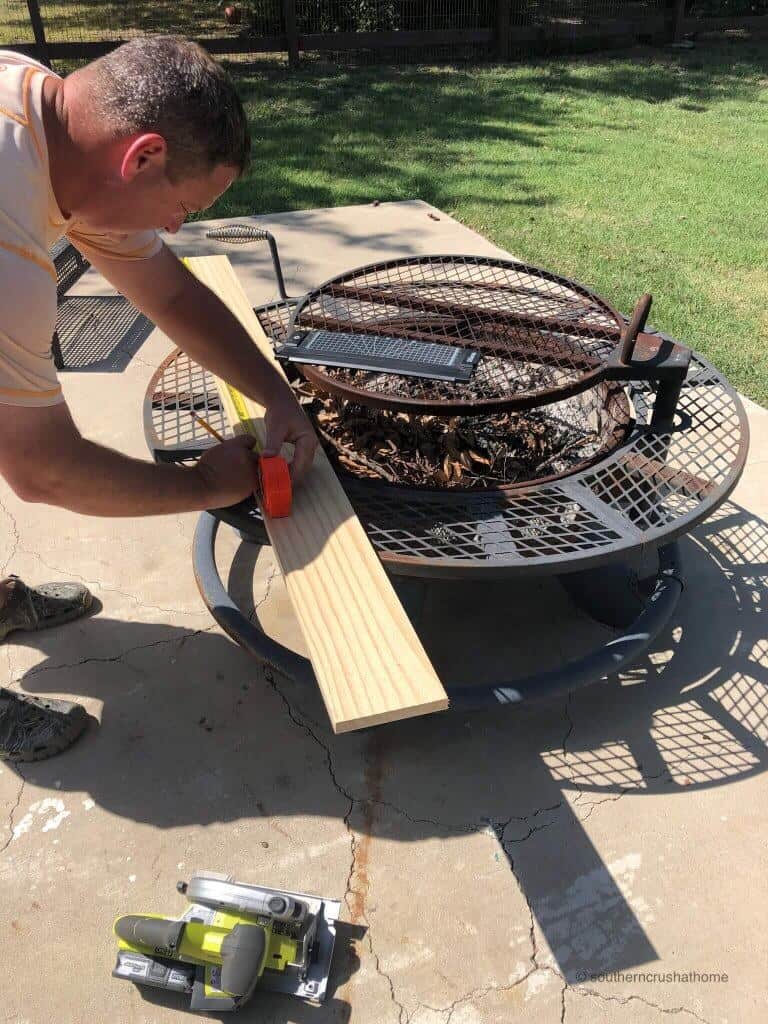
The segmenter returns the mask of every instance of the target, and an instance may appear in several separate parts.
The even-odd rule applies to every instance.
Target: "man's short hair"
[[[165,139],[168,147],[167,175],[174,181],[210,172],[217,165],[235,166],[242,174],[248,162],[250,143],[246,116],[233,82],[221,66],[196,44],[175,36],[152,36],[133,39],[91,64],[97,88],[96,104],[116,136],[155,131]]]

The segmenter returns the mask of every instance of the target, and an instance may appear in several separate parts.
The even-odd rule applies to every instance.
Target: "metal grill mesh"
[[[590,469],[554,483],[533,484],[526,488],[479,493],[454,491],[429,492],[346,478],[344,486],[380,557],[393,571],[418,575],[461,575],[478,570],[488,577],[516,572],[557,572],[613,558],[638,546],[658,543],[689,529],[719,507],[739,478],[747,453],[747,418],[735,392],[709,364],[694,356],[678,407],[679,420],[670,434],[654,434],[647,428],[654,397],[651,384],[633,383],[630,393],[638,422],[620,449]],[[148,441],[161,456],[180,460],[214,443],[186,412],[190,406],[223,433],[227,429],[212,377],[179,352],[168,358],[155,375],[145,408]],[[290,313],[288,304],[276,304],[258,311],[263,328],[276,341],[285,339]],[[235,521],[250,533],[258,535],[261,519],[255,504],[245,505],[237,512]]]
[[[593,494],[612,508],[623,512],[634,525],[643,530],[664,526],[691,512],[702,502],[712,497],[732,470],[744,445],[740,408],[733,393],[723,388],[722,382],[712,370],[697,360],[697,368],[683,389],[681,400],[682,422],[672,433],[638,432],[632,444],[615,460],[584,476],[583,481]]]
[[[434,413],[532,407],[581,391],[600,375],[604,363],[619,341],[624,320],[602,300],[577,284],[523,264],[480,257],[426,257],[381,264],[337,278],[306,297],[296,309],[296,326],[381,335],[394,335],[420,342],[449,344],[476,349],[484,355],[469,385],[341,368],[303,367],[301,372],[320,387],[367,404],[411,410],[417,407]]]
[[[151,392],[149,405],[145,410],[153,434],[157,439],[162,450],[168,452],[174,449],[195,453],[213,445],[217,442],[189,415],[190,411],[204,419],[221,434],[229,433],[229,425],[218,395],[214,380],[209,373],[182,353],[175,352],[165,360],[161,367],[156,386]]]
[[[510,504],[499,502],[498,498],[485,501],[477,500],[467,503],[437,499],[424,503],[391,492],[363,498],[354,486],[349,490],[359,514],[375,547],[391,555],[409,559],[442,557],[457,560],[491,560],[499,558],[529,559],[542,556],[571,555],[608,547],[621,539],[621,534],[559,487],[553,486],[539,492],[520,495]]]

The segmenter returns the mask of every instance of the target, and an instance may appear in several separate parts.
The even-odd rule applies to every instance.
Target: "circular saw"
[[[326,993],[340,907],[340,901],[237,882],[227,875],[197,871],[188,883],[180,882],[176,888],[190,903],[179,919],[155,914],[128,914],[117,919],[113,928],[118,939],[118,955],[112,977],[190,996],[190,1010],[206,1012],[237,1011],[249,1001],[257,988],[286,994],[314,1002],[322,1002]]]

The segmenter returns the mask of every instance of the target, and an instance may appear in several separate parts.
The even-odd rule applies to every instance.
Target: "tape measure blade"
[[[249,415],[243,395],[229,383],[225,385],[240,423],[249,434],[254,437],[256,450],[261,451],[262,446],[254,420]]]
[[[281,457],[274,457],[261,464],[259,476],[262,486],[261,502],[263,510],[272,517],[282,517],[290,514],[292,496],[289,471],[285,460]],[[254,450],[261,453],[263,446],[257,432],[255,420],[249,416],[246,402],[242,394],[226,382],[225,387],[231,401],[232,406],[243,429],[255,439]],[[262,475],[262,470],[269,470]]]

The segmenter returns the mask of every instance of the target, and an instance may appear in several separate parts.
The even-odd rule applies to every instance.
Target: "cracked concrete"
[[[7,553],[4,559],[0,573],[0,578],[5,577],[9,572],[9,568],[12,564],[19,548],[19,532],[15,516],[10,512],[4,503],[0,500],[0,508],[10,524],[10,537],[5,536],[4,541],[7,548]]]
[[[666,1008],[639,996],[630,996],[623,998],[605,995],[592,989],[579,988],[568,991],[568,998],[579,997],[574,1000],[573,1008],[568,1017],[569,1021],[581,1019],[592,1021],[598,1019],[602,1021],[625,1020],[637,1021],[658,1020],[657,1014],[679,1016],[699,1021],[703,1024],[712,1024],[712,1022],[685,1007]],[[622,1010],[617,1013],[619,1007],[629,1007],[627,1014]],[[581,1012],[586,1005],[588,1016],[583,1017]],[[596,1014],[594,1002],[601,1004]],[[653,1016],[647,1014],[648,1009],[654,1011]]]
[[[129,911],[180,912],[174,883],[198,867],[229,872],[246,880],[331,895],[344,903],[330,998],[320,1010],[261,992],[240,1018],[283,1024],[370,1022],[389,1024],[643,1023],[672,1016],[715,1024],[764,1020],[764,873],[757,872],[765,824],[768,650],[764,627],[768,555],[768,413],[749,405],[754,444],[743,483],[729,504],[682,545],[688,583],[672,628],[642,662],[620,679],[543,704],[474,715],[444,714],[341,737],[332,734],[318,693],[259,666],[214,625],[196,593],[189,554],[196,516],[103,522],[21,503],[0,484],[0,561],[34,582],[46,578],[86,580],[103,604],[97,616],[46,634],[14,636],[5,647],[5,685],[80,699],[97,722],[73,750],[49,762],[16,768],[0,762],[0,941],[14,984],[3,996],[8,1021],[140,1024],[181,1020],[178,1002],[153,999],[111,979],[113,918]],[[557,581],[533,579],[522,585],[440,583],[429,588],[416,624],[443,679],[504,679],[554,665],[610,634],[578,613]],[[260,220],[277,235],[293,291],[344,268],[408,251],[494,252],[493,247],[445,216],[433,222],[424,203],[288,214]],[[140,405],[150,374],[168,351],[168,341],[155,331],[123,374],[64,373],[64,389],[83,433],[134,455],[145,456]],[[233,598],[276,639],[305,654],[275,558],[223,528],[217,544],[218,563]],[[252,246],[228,250],[254,304],[275,294],[266,252]],[[204,226],[190,225],[172,243],[184,252],[225,251],[204,239]],[[92,271],[75,286],[83,294],[108,290]],[[64,958],[55,954],[51,936],[70,935],[77,933]],[[728,974],[728,982],[684,980],[694,972]]]
[[[7,833],[7,837],[0,849],[0,854],[4,853],[14,838],[14,821],[15,815],[19,807],[25,787],[26,781],[22,775],[18,766],[16,770],[20,777],[20,782],[16,799],[12,805],[8,814]]]

